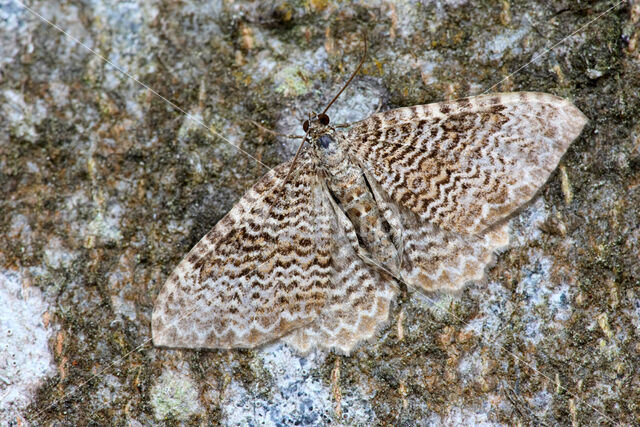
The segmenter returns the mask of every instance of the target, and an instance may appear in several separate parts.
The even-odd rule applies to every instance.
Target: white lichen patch
[[[100,17],[103,21],[98,24],[110,29],[110,37],[101,39],[102,43],[107,40],[111,45],[106,47],[109,53],[108,58],[111,62],[124,69],[131,75],[138,78],[141,72],[154,72],[153,61],[142,60],[149,54],[143,50],[158,40],[153,39],[149,40],[150,44],[142,43],[146,35],[144,31],[149,22],[153,20],[158,13],[157,8],[153,2],[116,2],[102,3],[98,2],[93,4],[96,17]],[[104,74],[103,86],[114,89],[122,84],[135,88],[140,87],[128,77],[114,69],[107,69]]]
[[[566,283],[553,288],[547,300],[548,302],[548,308],[555,322],[565,322],[569,320],[572,312],[572,307],[570,303],[572,296],[574,292],[574,288],[569,287]]]
[[[270,374],[273,382],[268,388],[268,394],[258,394],[251,390],[247,390],[234,379],[226,389],[221,404],[225,425],[255,425],[268,426],[291,425],[329,425],[335,423],[347,425],[368,425],[374,418],[373,411],[367,404],[368,398],[342,389],[341,413],[339,417],[336,413],[336,404],[330,387],[323,383],[321,379],[312,374],[323,363],[326,356],[325,352],[314,352],[305,357],[299,357],[286,345],[278,344],[267,347],[257,354],[257,364]]]
[[[112,204],[106,212],[98,211],[91,222],[87,226],[85,244],[86,247],[93,247],[97,240],[104,243],[119,241],[121,237],[120,226],[120,220],[122,213],[122,207],[117,204]]]
[[[550,291],[547,285],[548,283],[550,272],[553,264],[551,260],[547,258],[539,258],[535,264],[525,267],[525,272],[526,274],[522,281],[518,284],[517,292],[524,294],[524,298],[528,306],[539,306],[547,301]]]
[[[114,269],[107,274],[107,279],[110,291],[114,293],[110,297],[114,313],[127,318],[132,321],[136,319],[136,307],[135,302],[126,297],[133,295],[134,291],[132,287],[133,279],[133,269],[130,264],[132,257],[123,255]]]
[[[507,51],[511,51],[512,54],[520,54],[522,50],[520,42],[530,31],[530,24],[528,19],[523,19],[520,27],[514,30],[510,29],[502,31],[501,33],[486,41],[484,46],[486,51],[483,55],[488,54],[488,58],[491,60],[496,60],[501,58]],[[481,55],[477,55],[479,59]],[[479,49],[478,52],[482,52]]]
[[[474,318],[465,326],[465,331],[473,332],[474,335],[484,337],[486,340],[500,342],[501,338],[499,335],[509,317],[510,313],[513,309],[512,304],[509,298],[509,293],[502,284],[495,282],[489,282],[486,286],[482,285],[477,285],[470,287],[470,293],[479,303],[479,313],[483,314]]]
[[[61,107],[66,106],[69,102],[69,86],[64,83],[57,81],[53,81],[49,83],[49,92],[52,98],[55,99],[57,104]]]
[[[435,75],[437,68],[441,65],[442,59],[439,55],[434,52],[426,52],[423,56],[419,64],[420,69],[423,83],[427,85],[431,85],[439,82]]]
[[[520,307],[522,311],[521,321],[525,328],[523,335],[526,341],[537,345],[549,331],[559,332],[563,330],[565,322],[570,318],[573,308],[570,302],[573,296],[574,289],[566,284],[552,282],[550,276],[553,264],[551,259],[540,257],[532,265],[525,267],[525,275],[516,288],[516,293],[523,295]]]
[[[543,197],[538,197],[524,209],[522,213],[513,219],[513,227],[511,227],[510,242],[510,247],[527,246],[532,241],[539,239],[542,233],[540,226],[546,221],[549,216],[549,211],[546,207]]]
[[[123,385],[116,376],[110,374],[106,374],[100,377],[100,383],[94,393],[92,393],[92,399],[100,406],[111,404],[117,400],[121,392],[122,386]]]
[[[62,240],[56,237],[52,237],[49,241],[46,247],[44,248],[45,262],[48,266],[54,269],[61,268],[65,268],[69,267],[75,258],[75,254],[68,250]]]
[[[29,102],[25,101],[23,94],[11,89],[7,89],[2,92],[0,99],[0,112],[2,116],[8,123],[8,127],[15,136],[33,142],[38,138],[36,127],[47,115],[47,108],[45,102],[40,99],[32,100]]]
[[[538,392],[531,398],[526,398],[529,404],[529,406],[536,416],[543,417],[549,409],[552,402],[553,396],[548,390],[542,390]]]
[[[191,416],[203,412],[203,409],[200,403],[195,382],[190,377],[185,374],[171,371],[164,371],[157,382],[153,387],[151,391],[151,404],[154,410],[155,415],[158,420],[163,420],[170,418],[181,421],[187,420]]]
[[[453,406],[449,408],[446,414],[434,414],[425,421],[424,425],[435,426],[443,425],[446,426],[477,426],[486,427],[499,426],[503,424],[491,421],[489,414],[493,405],[486,401],[482,407]]]
[[[482,375],[483,371],[486,367],[486,362],[478,350],[470,354],[465,354],[458,363],[458,372],[465,384],[471,384]]]
[[[0,424],[5,425],[14,423],[21,410],[30,404],[33,394],[45,378],[55,372],[52,355],[49,350],[48,342],[54,332],[48,324],[47,318],[48,304],[39,289],[29,285],[25,277],[16,271],[6,270],[0,272]]]
[[[16,214],[12,216],[10,224],[7,235],[10,238],[22,242],[24,246],[30,245],[33,237],[31,228],[28,217],[24,215],[20,214]]]
[[[11,64],[22,51],[32,53],[34,50],[31,34],[24,29],[29,25],[27,18],[28,12],[16,2],[9,0],[0,0],[0,68],[4,68],[5,64]]]

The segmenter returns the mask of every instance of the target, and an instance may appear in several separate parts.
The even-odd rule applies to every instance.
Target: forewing
[[[572,140],[578,136],[586,121],[584,115],[570,102],[548,94],[522,92],[485,95],[454,101],[396,109],[374,115],[353,125],[344,135],[348,150],[398,204],[408,208],[422,219],[447,231],[469,234],[478,234],[507,216],[532,197],[553,171]]]
[[[281,164],[266,175],[244,195],[232,209],[189,253],[170,276],[157,298],[152,317],[153,344],[170,347],[214,348],[256,347],[312,322],[325,303],[330,282],[333,241],[330,236],[333,217],[323,201],[324,196],[313,163],[303,156],[294,172],[283,185],[283,179],[291,167],[290,163]]]
[[[390,307],[397,293],[397,286],[390,274],[363,259],[359,253],[357,239],[353,225],[344,214],[328,197],[327,199],[336,215],[333,229],[334,251],[331,262],[332,270],[332,288],[327,294],[327,303],[313,322],[286,335],[283,340],[303,354],[316,347],[335,349],[347,355],[360,343],[375,336],[380,327],[388,320]]]

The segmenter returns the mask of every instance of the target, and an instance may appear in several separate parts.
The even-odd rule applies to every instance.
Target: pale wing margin
[[[303,156],[286,183],[281,184],[291,166],[290,162],[279,165],[267,174],[243,196],[233,208],[189,253],[170,276],[157,298],[152,317],[153,344],[162,346],[194,348],[221,348],[254,347],[271,341],[312,322],[325,304],[333,270],[331,259],[334,246],[331,236],[334,219],[325,201],[314,164],[307,156]]]
[[[396,202],[410,209],[422,219],[449,231],[468,234],[477,234],[503,219],[531,198],[554,170],[571,141],[579,135],[586,121],[585,116],[570,102],[549,94],[524,92],[485,95],[447,102],[395,109],[374,115],[353,125],[345,134],[345,140],[349,142],[348,150]]]

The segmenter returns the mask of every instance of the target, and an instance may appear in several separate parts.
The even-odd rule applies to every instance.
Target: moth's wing
[[[570,102],[548,94],[523,92],[485,95],[454,101],[396,109],[375,115],[355,124],[343,134],[348,144],[347,149],[397,203],[413,211],[421,219],[448,231],[465,234],[478,234],[507,216],[532,197],[553,171],[572,140],[578,136],[586,121],[585,116]]]
[[[402,280],[408,285],[430,292],[456,292],[462,289],[465,284],[471,281],[477,281],[483,278],[486,266],[494,262],[495,257],[494,252],[507,246],[509,240],[508,223],[504,222],[474,235],[449,231],[422,219],[410,209],[395,202],[373,178],[369,171],[364,171],[373,192],[381,212],[390,225],[391,233],[399,253],[400,265],[399,272]]]
[[[315,347],[335,348],[347,354],[358,342],[370,338],[387,319],[390,305],[397,292],[391,276],[364,263],[357,253],[358,242],[353,227],[332,200],[311,162],[303,157],[286,184],[282,185],[283,178],[289,170],[290,162],[278,166],[247,192],[228,214],[196,245],[174,271],[158,296],[152,317],[152,332],[154,345],[193,348],[221,348],[254,347],[286,335],[285,341],[301,352],[306,352]]]
[[[332,271],[331,256],[335,246],[332,237],[333,214],[328,207],[313,162],[303,158],[296,166],[295,171],[283,185],[284,178],[291,166],[289,162],[277,166],[251,188],[230,211],[189,253],[173,272],[157,297],[152,316],[153,344],[163,346],[193,348],[219,348],[254,347],[268,342],[312,322],[327,301],[329,291],[333,285],[331,281]]]
[[[283,340],[303,354],[316,347],[335,349],[344,354],[349,354],[359,343],[373,337],[383,324],[387,322],[390,308],[397,294],[397,285],[391,275],[362,259],[358,249],[359,245],[353,225],[331,198],[327,197],[335,216],[333,235],[335,250],[332,256],[332,279],[333,287],[324,308],[313,322],[286,335]]]
[[[509,241],[508,224],[504,223],[497,227],[486,230],[476,235],[469,235],[450,232],[429,223],[411,221],[409,217],[416,216],[412,212],[408,212],[406,226],[406,236],[403,261],[401,265],[401,275],[405,282],[429,292],[437,291],[452,292],[460,291],[466,283],[483,279],[485,274],[485,268],[495,261],[495,251],[507,246]]]

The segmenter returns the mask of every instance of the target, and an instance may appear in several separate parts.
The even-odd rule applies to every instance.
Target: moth
[[[281,339],[303,354],[318,346],[348,354],[361,342],[371,338],[386,321],[401,282],[411,290],[430,292],[458,292],[467,282],[480,280],[496,249],[508,246],[508,218],[531,198],[547,180],[572,141],[579,135],[587,119],[571,102],[545,93],[521,92],[484,95],[459,100],[401,108],[379,113],[343,128],[332,127],[326,110],[304,122],[305,138],[294,160],[277,166],[258,181],[176,267],[156,299],[152,317],[153,342],[156,346],[221,349],[252,348]]]

